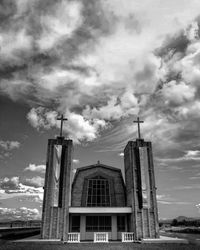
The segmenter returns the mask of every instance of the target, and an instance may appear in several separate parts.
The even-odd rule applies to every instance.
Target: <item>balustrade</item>
[[[122,242],[133,242],[134,240],[134,233],[132,232],[122,232]]]
[[[95,243],[100,242],[108,242],[108,232],[95,232],[94,235],[94,241]]]
[[[68,241],[69,243],[73,243],[80,242],[80,233],[68,233]]]

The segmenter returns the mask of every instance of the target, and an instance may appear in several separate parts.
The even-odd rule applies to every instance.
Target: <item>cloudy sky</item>
[[[1,219],[41,218],[41,213],[47,142],[47,138],[54,138],[59,132],[59,123],[56,119],[58,115],[63,114],[69,119],[64,126],[64,134],[74,140],[74,169],[89,164],[96,163],[99,159],[102,163],[123,169],[123,161],[122,152],[127,142],[137,137],[136,125],[132,122],[138,115],[145,121],[141,128],[143,137],[153,143],[159,214],[159,218],[173,218],[179,215],[199,216],[200,190],[200,66],[200,0],[170,0],[166,1],[156,0],[46,0],[1,0],[0,5],[0,203]]]

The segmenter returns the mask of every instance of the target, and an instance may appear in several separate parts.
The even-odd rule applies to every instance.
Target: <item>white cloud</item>
[[[39,187],[43,187],[44,185],[44,178],[40,177],[41,176],[38,176],[30,178],[26,178],[23,180],[23,184],[27,186],[30,186],[38,188]]]
[[[200,102],[197,100],[196,100],[191,103],[185,103],[185,104],[174,109],[177,114],[177,116],[181,118],[182,119],[186,119],[190,118],[189,119],[194,117],[198,118],[200,117],[199,113],[200,115]]]
[[[34,172],[45,173],[46,169],[46,165],[42,165],[28,164],[30,165],[23,170],[25,171],[29,171]]]
[[[34,208],[21,207],[19,208],[8,208],[0,207],[0,211],[1,219],[10,219],[8,220],[19,219],[23,220],[32,219],[41,219],[41,216],[38,209]]]
[[[88,119],[81,115],[79,114],[71,113],[67,116],[69,117],[68,121],[69,121],[65,126],[64,128],[75,141],[76,142],[78,142],[78,140],[84,140],[91,141],[95,139],[98,135],[100,130],[103,129],[105,129],[108,125],[104,120],[98,119]]]
[[[186,153],[183,156],[175,158],[158,158],[157,157],[158,161],[163,162],[174,162],[189,161],[193,160],[194,161],[200,161],[200,151],[198,150],[189,150],[184,152]]]
[[[64,116],[68,117],[68,122],[64,124],[63,129],[69,136],[71,138],[77,143],[81,140],[93,141],[98,135],[99,131],[99,130],[104,129],[107,125],[108,127],[107,123],[103,120],[97,119],[87,119],[82,116],[82,115],[71,112],[72,113],[68,113]],[[31,124],[37,129],[42,128],[48,129],[52,127],[56,127],[59,128],[60,124],[57,120],[58,114],[54,111],[48,111],[41,107],[37,107],[39,108],[34,108],[28,113],[27,117]]]
[[[188,150],[186,153],[185,157],[188,158],[193,158],[191,159],[196,158],[200,158],[200,151],[198,150]]]
[[[18,194],[23,194],[32,195],[34,194],[41,195],[39,194],[43,195],[43,192],[44,178],[40,177],[40,176],[29,178],[20,178],[17,176],[13,177],[9,177],[11,178],[6,177],[0,180],[0,186],[1,194],[2,194],[1,198],[10,197],[14,194],[14,196]]]
[[[194,99],[195,95],[195,88],[192,87],[187,85],[183,82],[177,83],[176,81],[172,81],[170,82],[162,88],[162,94],[164,98],[164,99],[168,104],[168,102],[176,104],[181,104]]]
[[[18,51],[27,51],[31,49],[32,47],[32,38],[26,31],[24,27],[21,28],[21,29],[16,32],[12,32],[14,31],[4,33],[2,32],[0,36],[0,47],[4,49],[1,49],[0,51],[1,58],[8,61],[8,59],[12,60],[15,62],[22,61],[24,60],[20,58]]]
[[[32,108],[28,114],[27,113],[27,118],[31,125],[37,129],[42,128],[49,129],[54,126],[56,126],[57,112],[53,111],[46,111],[43,107],[39,107],[37,108]]]
[[[196,209],[197,207],[199,214],[200,212],[200,203],[196,205]]]
[[[193,20],[193,18],[199,14],[200,3],[194,0],[188,1],[177,0],[175,1],[171,0],[163,2],[161,2],[158,0],[154,0],[142,1],[138,0],[132,1],[122,0],[115,0],[114,2],[110,1],[106,2],[106,7],[113,11],[119,16],[123,16],[127,17],[134,12],[137,18],[141,20],[146,27],[150,33],[163,35],[164,34],[174,33],[178,29],[186,25]]]
[[[3,178],[0,182],[0,185],[1,189],[8,190],[12,189],[10,190],[12,190],[20,188],[19,187],[19,177],[15,176],[15,177],[8,178],[8,177]]]
[[[169,196],[171,195],[160,194],[162,195],[157,195],[156,198],[157,196],[157,200],[159,204],[170,205],[191,205],[191,202],[183,201],[179,201],[171,197]]]
[[[183,152],[186,150],[185,144],[190,142],[180,134],[192,128],[190,133],[198,139],[199,133],[197,128],[200,110],[199,97],[199,53],[200,49],[198,33],[198,19],[194,20],[199,11],[200,3],[196,1],[167,1],[163,3],[157,0],[139,1],[117,1],[113,4],[107,1],[94,1],[88,3],[77,1],[70,2],[60,1],[55,1],[48,4],[44,1],[21,1],[17,3],[17,8],[7,21],[7,28],[2,27],[1,39],[14,60],[4,58],[4,63],[0,65],[4,73],[0,86],[1,90],[15,100],[22,99],[27,102],[33,107],[27,115],[30,124],[37,129],[48,129],[60,127],[60,123],[56,122],[57,115],[62,113],[68,117],[68,121],[64,125],[64,132],[77,143],[85,140],[92,141],[104,134],[102,130],[118,126],[118,134],[115,133],[115,138],[107,142],[110,148],[120,150],[125,140],[135,135],[136,130],[132,125],[131,116],[141,115],[146,121],[141,132],[146,139],[154,141],[158,150],[178,149]],[[12,41],[13,36],[17,37],[16,47]],[[127,121],[127,126],[121,126],[123,120]],[[188,117],[190,122],[196,126],[189,126]],[[108,130],[109,139],[112,135]]]
[[[0,147],[5,150],[8,151],[19,148],[20,147],[20,143],[17,141],[5,141],[1,140],[0,143]]]
[[[77,1],[71,2],[62,1],[55,5],[55,11],[51,14],[46,15],[42,15],[40,18],[41,25],[42,27],[42,33],[41,37],[36,41],[38,45],[41,50],[45,50],[52,49],[59,40],[64,38],[71,37],[74,31],[78,28],[79,28],[82,23],[83,19],[81,13],[82,7],[81,3]]]

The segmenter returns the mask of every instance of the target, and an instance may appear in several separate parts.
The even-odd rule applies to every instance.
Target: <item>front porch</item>
[[[95,234],[97,237],[100,232],[101,237],[106,239],[105,241],[113,241],[122,240],[122,232],[129,232],[128,223],[129,215],[131,212],[131,207],[70,207],[69,211],[70,213],[69,233],[79,233],[79,236],[73,236],[76,237],[80,237],[80,241],[95,241]],[[101,234],[105,232],[105,235]]]

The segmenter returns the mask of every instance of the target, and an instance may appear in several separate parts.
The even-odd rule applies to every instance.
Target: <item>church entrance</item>
[[[85,214],[87,215],[75,215],[71,216],[71,221],[70,232],[80,232],[81,241],[82,240],[94,240],[94,232],[108,232],[109,238],[109,240],[120,240],[121,238],[121,232],[125,232],[127,230],[126,215],[110,215],[112,214],[107,215],[103,214],[98,215],[92,214],[94,215]]]

